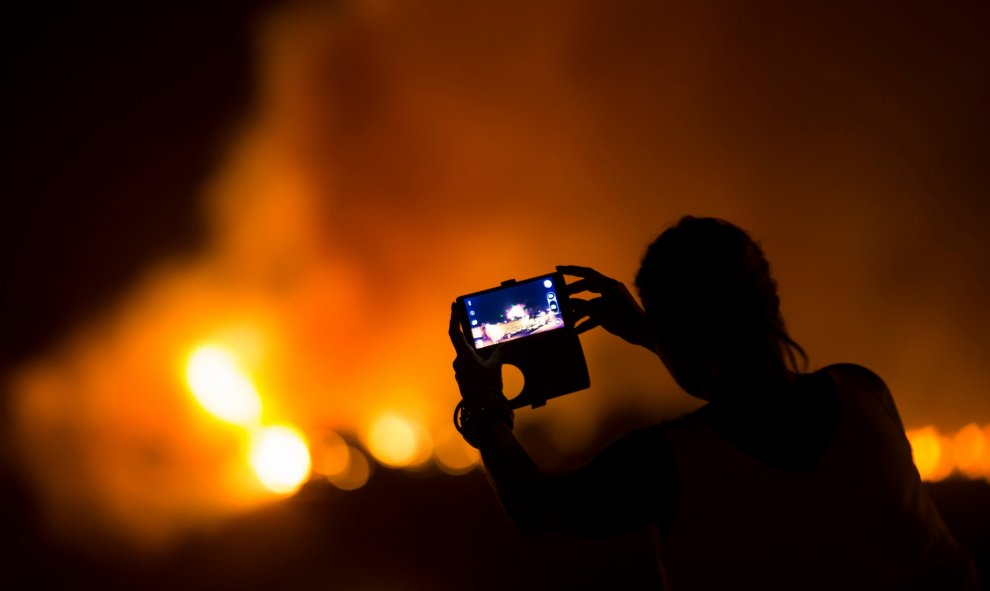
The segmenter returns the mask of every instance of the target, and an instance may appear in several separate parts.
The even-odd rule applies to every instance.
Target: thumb
[[[497,349],[489,356],[488,361],[489,363],[495,365],[502,365],[501,349]]]

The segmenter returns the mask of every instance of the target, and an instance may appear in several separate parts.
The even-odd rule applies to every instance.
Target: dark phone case
[[[519,281],[511,280],[504,282],[500,286],[458,297],[457,302],[461,320],[462,329],[468,336],[472,333],[464,300],[508,288],[521,283],[551,277],[554,282],[564,327],[560,329],[530,335],[517,339],[476,350],[481,355],[486,357],[498,349],[502,362],[517,366],[524,376],[524,386],[520,394],[509,402],[514,409],[529,405],[535,408],[544,405],[548,399],[585,389],[590,386],[590,379],[580,339],[574,329],[574,322],[562,274],[556,272]],[[468,338],[470,345],[474,348],[473,339]]]

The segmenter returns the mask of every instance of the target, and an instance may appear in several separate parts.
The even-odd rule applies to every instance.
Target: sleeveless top
[[[922,486],[894,402],[882,380],[864,368],[852,365],[835,365],[820,371],[833,381],[839,405],[834,435],[819,462],[804,472],[785,471],[760,462],[711,429],[697,412],[664,425],[676,466],[676,513],[671,527],[657,544],[667,589],[975,589],[975,574],[967,554],[954,541]]]

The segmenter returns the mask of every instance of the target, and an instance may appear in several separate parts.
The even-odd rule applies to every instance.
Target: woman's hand
[[[565,265],[556,267],[561,273],[581,278],[567,286],[567,293],[572,296],[586,291],[599,296],[589,299],[570,298],[571,307],[576,317],[576,332],[580,334],[598,326],[634,345],[639,345],[655,352],[655,342],[649,321],[644,311],[624,284],[587,267]]]
[[[466,400],[492,394],[502,394],[502,367],[497,350],[487,359],[480,356],[473,350],[462,330],[458,317],[456,303],[451,305],[451,315],[449,329],[449,336],[456,352],[456,357],[453,363],[455,375],[462,397]]]

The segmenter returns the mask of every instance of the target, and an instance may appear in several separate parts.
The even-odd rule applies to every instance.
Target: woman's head
[[[666,230],[648,247],[635,281],[645,309],[652,322],[660,355],[676,380],[689,393],[707,399],[738,388],[774,381],[798,371],[797,356],[806,362],[805,352],[789,337],[782,317],[775,282],[771,275],[769,265],[759,245],[743,230],[723,220],[687,216]]]

